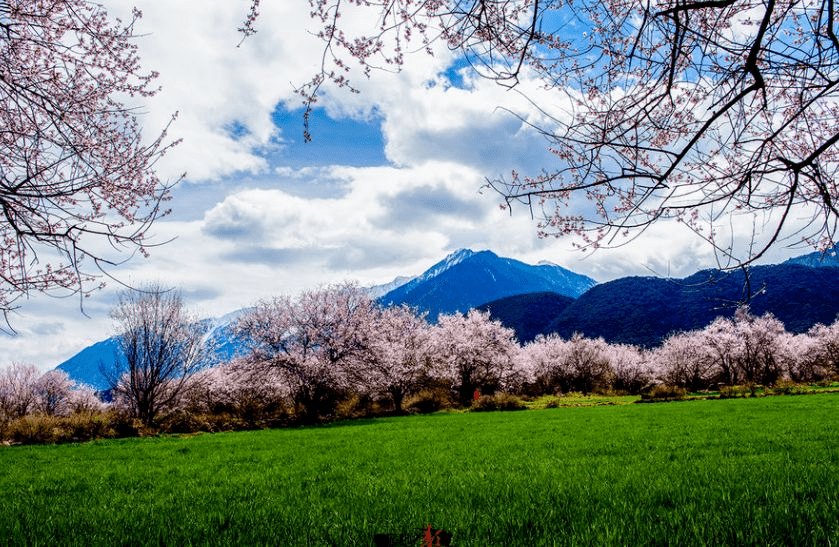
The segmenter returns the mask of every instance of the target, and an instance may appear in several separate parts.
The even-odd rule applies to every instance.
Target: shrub
[[[509,393],[502,392],[495,395],[499,410],[505,411],[518,410],[525,410],[527,408],[523,400]]]
[[[83,411],[74,413],[63,419],[70,434],[70,440],[75,441],[82,441],[105,438],[112,438],[116,437],[116,431],[114,430],[111,418],[113,414],[110,412]]]
[[[546,409],[558,408],[561,406],[558,398],[553,398],[543,407]]]
[[[764,392],[764,386],[753,382],[747,382],[744,386],[749,392],[752,397],[757,396],[759,392]]]
[[[666,384],[655,384],[645,391],[641,393],[642,400],[659,401],[680,400],[684,399],[687,393],[686,389],[682,387]]]
[[[212,428],[207,422],[202,419],[203,415],[196,413],[180,411],[175,411],[162,417],[159,422],[159,430],[163,433],[193,433],[201,431],[211,432]]]
[[[112,438],[117,436],[117,432],[112,423],[113,413],[80,412],[65,416],[54,416],[42,414],[30,414],[8,422],[0,430],[0,438],[5,441],[18,444],[53,443],[84,441],[105,438]]]
[[[737,386],[723,385],[719,385],[720,398],[733,398],[739,396],[739,387]]]
[[[10,421],[6,426],[4,434],[9,441],[19,444],[53,443],[58,442],[62,438],[62,433],[61,429],[57,427],[58,418],[53,416],[49,416],[38,414],[29,414]]]
[[[440,389],[424,390],[406,399],[403,406],[406,412],[413,414],[423,414],[435,412],[451,406],[451,398],[447,391]]]
[[[720,398],[727,398],[748,397],[750,394],[752,397],[757,396],[759,391],[763,390],[763,386],[752,382],[748,382],[742,385],[734,385],[730,386],[722,385],[720,387]]]
[[[518,398],[510,394],[502,392],[490,396],[484,395],[472,403],[471,411],[479,411],[512,410],[522,410],[526,409],[525,404]]]
[[[195,420],[202,425],[201,431],[213,433],[217,432],[238,431],[256,428],[252,424],[244,421],[235,414],[225,412],[211,413],[194,412]],[[178,431],[172,431],[173,433]]]
[[[367,395],[354,394],[339,402],[336,406],[335,414],[338,419],[350,419],[381,416],[389,413],[386,407],[380,402]]]
[[[498,410],[496,402],[493,396],[484,395],[474,401],[471,407],[471,411],[479,412],[482,411],[493,411]]]
[[[790,379],[782,379],[777,381],[773,387],[771,388],[771,392],[775,394],[792,394],[800,391],[800,387],[797,383]]]
[[[609,386],[601,387],[594,390],[593,394],[600,396],[607,397],[620,397],[632,395],[632,392],[624,389],[619,389]]]
[[[125,412],[113,411],[111,422],[117,437],[127,437],[148,436],[142,433],[147,433],[144,429],[142,422],[138,419],[133,418]]]

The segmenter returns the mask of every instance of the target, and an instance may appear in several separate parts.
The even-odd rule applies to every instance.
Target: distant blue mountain
[[[119,346],[117,337],[112,337],[96,343],[84,349],[57,367],[57,368],[66,372],[73,380],[90,386],[99,391],[108,389],[107,381],[102,371],[112,371],[116,369],[116,364],[119,353]]]
[[[567,308],[575,302],[573,298],[550,292],[540,292],[508,297],[486,303],[478,307],[479,310],[489,312],[492,319],[499,321],[506,327],[514,330],[518,341],[523,344],[533,341],[539,334],[546,334],[546,330],[553,320],[560,316]]]
[[[791,258],[784,262],[784,264],[795,264],[813,267],[839,267],[839,248],[834,247],[823,252],[814,252],[800,256]]]
[[[434,321],[440,313],[466,312],[488,302],[512,296],[540,292],[549,292],[572,298],[578,297],[597,284],[593,279],[570,271],[557,265],[545,263],[534,266],[512,259],[500,257],[490,251],[477,252],[465,249],[454,252],[419,276],[382,296],[379,300],[383,305],[399,305],[406,304],[428,313],[429,318]]]

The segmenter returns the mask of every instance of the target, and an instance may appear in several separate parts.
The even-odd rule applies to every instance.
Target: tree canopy
[[[162,205],[168,198],[171,185],[160,180],[154,170],[155,163],[173,143],[166,141],[166,130],[151,139],[144,138],[134,103],[157,92],[153,84],[156,73],[142,69],[134,37],[134,22],[142,15],[136,9],[130,22],[111,19],[102,6],[85,0],[1,0],[0,5],[0,217],[0,311],[8,311],[21,296],[34,292],[83,295],[98,287],[94,282],[105,266],[125,260],[126,255],[109,251],[144,252],[149,243],[144,237],[152,222],[166,213]]]
[[[325,46],[320,71],[299,90],[311,109],[324,82],[352,88],[353,69],[369,76],[376,67],[400,68],[410,52],[445,44],[479,74],[516,89],[526,80],[555,93],[551,100],[532,98],[539,122],[526,118],[544,136],[556,160],[529,173],[512,173],[490,179],[489,185],[503,194],[506,206],[521,202],[539,215],[541,236],[574,236],[579,247],[592,248],[621,244],[664,218],[681,222],[714,246],[723,263],[737,266],[757,259],[776,242],[806,243],[824,250],[834,245],[837,223],[837,143],[839,139],[837,97],[839,51],[834,1],[760,0],[309,0]],[[259,0],[255,0],[241,31],[247,36],[256,31]],[[378,22],[370,33],[357,32],[358,14]],[[744,217],[750,236],[741,238],[743,227],[732,227]]]

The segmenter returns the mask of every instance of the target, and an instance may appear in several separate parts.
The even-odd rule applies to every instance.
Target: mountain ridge
[[[530,265],[514,259],[500,257],[491,251],[485,250],[475,252],[467,249],[462,249],[451,254],[409,282],[384,295],[378,301],[386,306],[406,304],[427,313],[433,322],[440,313],[465,312],[484,303],[514,295],[538,292],[551,292],[575,298],[597,284],[595,280],[553,264]]]
[[[794,264],[805,265],[813,267],[839,267],[839,246],[835,246],[822,252],[817,251],[788,259],[782,264]]]
[[[533,302],[517,302],[518,297],[509,298],[502,313],[497,313],[488,305],[493,316],[512,329],[529,333],[521,341],[539,335],[556,334],[567,339],[577,332],[589,338],[603,337],[607,342],[632,344],[647,347],[656,347],[670,334],[703,328],[719,316],[732,317],[738,306],[747,304],[752,314],[759,316],[769,312],[782,322],[790,333],[803,333],[817,323],[829,324],[836,320],[839,312],[839,268],[813,267],[792,263],[752,267],[747,275],[742,271],[703,270],[681,279],[667,279],[648,276],[626,277],[599,284],[575,300],[551,320],[543,320],[541,325],[525,324],[517,315],[522,316],[521,307],[534,306]]]
[[[552,320],[558,316],[573,303],[575,299],[552,292],[540,292],[507,297],[489,302],[476,308],[489,313],[492,319],[500,321],[503,325],[514,330],[518,341],[523,344],[531,341],[541,334],[545,334],[544,329]]]

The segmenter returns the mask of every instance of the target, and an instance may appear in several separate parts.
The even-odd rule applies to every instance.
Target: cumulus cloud
[[[283,158],[284,143],[299,140],[299,134],[285,135],[272,118],[278,106],[295,110],[301,98],[293,91],[319,69],[323,43],[310,32],[318,27],[305,8],[286,2],[263,3],[258,33],[237,46],[241,39],[237,30],[243,19],[243,6],[234,1],[210,7],[199,0],[184,0],[174,3],[157,0],[138,0],[137,6],[144,12],[137,31],[144,35],[137,40],[145,66],[160,73],[161,92],[142,107],[148,134],[164,126],[172,114],[179,113],[170,135],[184,140],[161,164],[162,171],[171,178],[185,171],[191,181],[215,180],[238,173],[262,173],[271,166],[272,157]],[[397,164],[416,165],[429,161],[457,161],[494,174],[527,165],[542,165],[550,159],[544,139],[528,126],[539,114],[527,100],[537,94],[541,105],[558,103],[557,97],[538,88],[535,81],[524,79],[514,92],[488,81],[466,78],[463,87],[447,86],[445,72],[454,60],[451,53],[439,44],[434,56],[414,54],[400,72],[375,71],[369,80],[356,71],[351,74],[360,95],[325,86],[323,104],[334,119],[381,119],[387,158]],[[365,13],[347,16],[342,24],[361,28],[370,23]],[[104,3],[111,12],[127,16],[128,5],[113,0]],[[510,111],[524,115],[527,124],[513,115]]]
[[[383,214],[373,219],[374,224],[379,228],[388,229],[400,229],[437,226],[441,222],[447,218],[460,219],[473,222],[480,222],[486,215],[486,207],[482,205],[475,195],[467,199],[460,196],[445,187],[436,187],[428,185],[416,187],[395,195],[385,196],[382,201]]]
[[[145,124],[149,133],[165,125],[171,115],[177,112],[179,117],[171,129],[172,135],[184,140],[161,164],[161,169],[170,177],[186,171],[192,181],[213,180],[238,172],[259,172],[269,167],[264,153],[283,142],[272,119],[272,113],[278,103],[295,100],[294,86],[309,78],[317,65],[319,41],[306,31],[312,26],[306,9],[288,2],[268,2],[261,8],[264,30],[238,46],[242,36],[237,32],[247,8],[240,2],[217,3],[211,6],[200,0],[138,0],[134,3],[144,14],[137,27],[139,47],[144,66],[161,74],[157,81],[163,90],[143,106]],[[116,0],[107,0],[104,4],[111,13],[127,18],[132,5]]]
[[[205,214],[204,232],[219,239],[238,240],[259,239],[263,238],[268,224],[268,220],[263,212],[256,203],[252,203],[238,196],[232,196]],[[286,218],[289,223],[294,219]]]
[[[333,167],[328,176],[345,181],[347,192],[337,197],[307,198],[292,195],[280,189],[252,189],[235,192],[205,213],[201,232],[211,237],[228,242],[242,242],[227,257],[274,264],[299,262],[301,255],[320,253],[327,268],[338,271],[351,268],[370,268],[415,254],[412,248],[444,250],[451,227],[477,226],[485,220],[487,210],[495,208],[495,203],[481,200],[474,190],[480,182],[479,174],[456,164],[430,163],[412,168],[380,167],[365,168]]]

